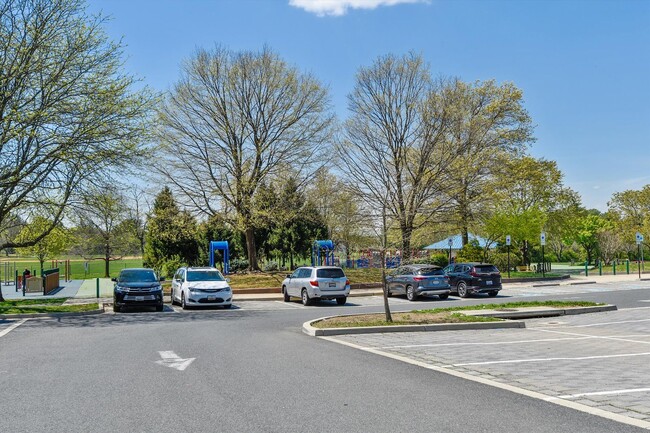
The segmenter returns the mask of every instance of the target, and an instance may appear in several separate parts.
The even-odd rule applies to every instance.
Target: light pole
[[[546,236],[545,232],[542,232],[540,236],[541,245],[542,249],[542,261],[541,266],[542,264],[542,270],[543,278],[545,278],[545,263],[544,252],[544,248],[546,241]]]
[[[508,278],[510,278],[510,253],[511,241],[511,237],[510,235],[506,235],[506,244],[508,248],[507,249],[508,264],[507,267]]]
[[[452,250],[453,238],[449,238],[448,240],[449,252],[449,264],[453,263],[452,262]]]

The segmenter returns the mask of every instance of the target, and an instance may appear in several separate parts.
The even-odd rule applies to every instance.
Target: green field
[[[81,279],[100,278],[104,277],[104,272],[105,262],[102,260],[94,260],[88,261],[88,270],[86,273],[84,265],[85,261],[83,259],[76,258],[70,259],[71,271],[71,279]],[[27,268],[40,274],[40,265],[38,261],[28,258],[23,258],[3,257],[0,261],[0,280],[5,281],[5,261],[10,263],[12,270],[15,263],[20,276],[26,267]],[[142,267],[142,258],[130,258],[128,259],[118,260],[110,262],[110,277],[116,277],[121,269],[129,267]],[[43,265],[45,270],[52,268],[52,261],[46,261]],[[58,264],[62,278],[64,271],[64,263],[60,261]],[[11,271],[8,279],[13,280],[14,276]]]

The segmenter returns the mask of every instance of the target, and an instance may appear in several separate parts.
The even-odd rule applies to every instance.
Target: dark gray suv
[[[458,263],[451,264],[444,268],[445,273],[449,276],[452,293],[457,293],[460,297],[464,298],[476,293],[486,293],[491,297],[495,297],[502,288],[501,275],[496,266],[492,264],[478,263]]]
[[[408,300],[413,301],[417,299],[419,295],[438,295],[440,299],[447,299],[450,292],[449,277],[446,276],[442,268],[437,266],[423,264],[407,265],[399,267],[387,277],[388,291],[388,295],[399,294],[405,294]]]

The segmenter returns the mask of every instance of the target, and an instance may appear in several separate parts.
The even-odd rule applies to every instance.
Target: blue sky
[[[565,175],[565,184],[579,192],[586,207],[605,210],[613,192],[639,188],[650,183],[650,0],[597,1],[556,1],[369,0],[88,0],[90,13],[100,12],[113,18],[105,28],[111,39],[122,39],[125,45],[127,71],[142,78],[146,84],[158,90],[166,90],[179,78],[179,66],[199,47],[210,47],[219,44],[234,50],[259,50],[266,44],[290,63],[313,74],[330,88],[334,107],[340,119],[347,117],[347,95],[352,89],[357,68],[371,64],[378,56],[388,53],[400,54],[410,51],[422,54],[429,63],[433,76],[457,76],[466,81],[494,79],[513,82],[524,91],[525,106],[533,118],[537,140],[530,150],[533,155],[556,161]],[[354,8],[348,5],[377,6],[373,8]]]

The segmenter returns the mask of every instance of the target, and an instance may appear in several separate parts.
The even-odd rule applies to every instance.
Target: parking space
[[[494,330],[353,335],[332,337],[328,339],[439,370],[458,374],[497,386],[504,385],[525,391],[545,400],[562,404],[569,402],[586,410],[592,409],[647,422],[650,428],[650,307],[602,313],[531,320],[526,321],[527,328]]]

